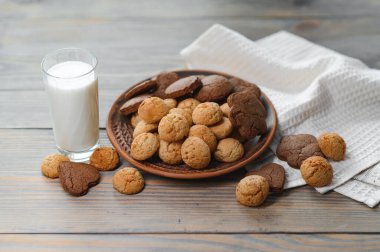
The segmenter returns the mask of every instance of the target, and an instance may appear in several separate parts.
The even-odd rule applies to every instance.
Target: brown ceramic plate
[[[126,117],[120,114],[119,110],[126,100],[125,97],[133,88],[143,82],[143,80],[122,93],[113,104],[109,113],[107,125],[107,133],[111,142],[121,156],[133,165],[147,172],[160,176],[179,179],[197,179],[214,177],[229,173],[238,169],[258,158],[268,147],[274,136],[277,124],[276,112],[271,102],[265,94],[262,94],[261,99],[268,112],[267,120],[268,129],[267,133],[261,136],[250,140],[244,144],[245,154],[240,160],[232,163],[222,163],[212,160],[208,167],[202,170],[196,170],[190,168],[184,164],[178,165],[169,165],[161,161],[158,157],[154,157],[148,160],[141,162],[133,159],[130,155],[130,148],[132,141],[132,137],[133,129],[130,123],[130,117]],[[200,70],[181,70],[175,71],[179,76],[184,77],[192,75],[208,75],[217,74],[232,78],[232,76],[222,73]]]

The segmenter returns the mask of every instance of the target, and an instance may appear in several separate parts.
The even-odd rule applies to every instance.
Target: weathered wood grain
[[[146,235],[142,234],[134,235],[114,234],[110,235],[104,234],[95,235],[81,234],[67,235],[41,234],[27,235],[0,235],[1,249],[5,251],[82,251],[157,251],[216,251],[220,252],[227,251],[303,251],[318,252],[322,251],[326,252],[335,251],[376,251],[380,246],[380,235],[333,234],[319,234],[307,235],[285,234],[253,234],[247,235],[243,234],[227,235],[201,234],[184,235],[182,234],[150,234]]]
[[[286,191],[280,196],[271,195],[262,207],[256,208],[243,207],[236,202],[234,192],[236,184],[244,175],[244,169],[224,177],[198,181],[185,181],[165,179],[144,173],[146,181],[146,187],[142,193],[132,196],[119,194],[112,187],[111,179],[114,172],[102,172],[102,182],[83,197],[76,198],[66,194],[62,189],[58,180],[47,179],[40,174],[39,166],[44,156],[55,152],[51,130],[1,129],[0,134],[0,211],[0,233],[175,233],[236,233],[303,232],[307,233],[318,232],[379,232],[380,222],[378,217],[380,209],[370,209],[336,193],[321,195],[312,188],[304,187]],[[108,141],[102,130],[101,143],[106,145]]]

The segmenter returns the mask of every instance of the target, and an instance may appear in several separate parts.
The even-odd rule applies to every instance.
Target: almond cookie
[[[261,94],[261,92],[260,88],[256,85],[252,83],[250,83],[241,79],[234,77],[235,78],[231,78],[230,81],[233,86],[233,88],[232,92],[235,93],[235,92],[248,91],[252,93],[258,98],[260,98]]]
[[[134,113],[131,117],[130,121],[133,128],[135,128],[137,126],[138,122],[140,122],[142,120],[138,115],[137,113]]]
[[[134,138],[140,134],[144,133],[153,132],[157,130],[158,128],[158,124],[156,123],[148,123],[142,120],[137,124],[133,132],[133,138]]]
[[[164,99],[167,98],[165,92],[166,88],[173,83],[179,79],[179,78],[178,74],[174,72],[169,72],[166,71],[162,72],[153,78],[152,79],[152,80],[157,81],[157,85],[158,85],[157,89],[154,93],[154,96],[156,96]]]
[[[230,110],[231,110],[228,104],[229,103],[225,103],[220,106],[220,107],[224,116],[228,118],[230,115]]]
[[[177,104],[177,101],[175,99],[169,98],[168,99],[164,99],[164,101],[169,108],[169,109],[176,108]]]
[[[330,164],[325,158],[318,156],[312,156],[303,161],[301,166],[300,169],[302,176],[306,183],[314,187],[321,187],[329,185],[331,183],[333,176],[333,170]]]
[[[182,143],[183,141],[172,142],[168,142],[163,140],[160,140],[159,155],[160,159],[164,162],[168,164],[174,165],[182,163],[181,149]]]
[[[198,77],[194,76],[190,76],[178,80],[166,88],[165,93],[166,97],[173,98],[177,98],[185,95],[190,93],[202,85],[201,81]]]
[[[307,134],[300,134],[298,135],[293,135],[283,136],[280,141],[278,145],[276,150],[276,154],[279,159],[287,162],[291,167],[295,168],[299,168],[304,160],[312,156],[319,156],[323,157],[323,154],[320,149],[317,140],[314,136]]]
[[[187,110],[179,108],[172,108],[174,109],[170,109],[169,114],[179,114],[184,116],[188,122],[190,127],[192,124],[193,126],[192,115],[189,110]]]
[[[186,164],[192,168],[197,169],[203,169],[207,167],[211,160],[211,155],[209,146],[201,139],[197,137],[188,137],[184,142],[181,147],[181,155],[183,160]]]
[[[64,161],[70,161],[70,159],[64,155],[60,154],[51,154],[47,156],[46,156],[43,161],[40,168],[43,175],[50,178],[57,178],[58,176],[58,168],[60,163]]]
[[[88,164],[71,162],[65,161],[60,163],[58,170],[60,180],[62,186],[64,190],[72,195],[76,196],[80,196],[85,195],[88,191],[90,187],[94,186],[99,183],[100,179],[100,174],[98,170],[93,166]]]
[[[233,127],[231,122],[228,118],[224,117],[223,117],[221,121],[216,124],[209,127],[210,129],[214,134],[218,140],[223,139],[230,135],[231,131],[232,133]]]
[[[239,182],[236,188],[236,198],[240,204],[251,207],[259,206],[264,202],[267,197],[269,193],[269,183],[264,177],[256,175],[252,175],[244,178]]]
[[[188,135],[189,129],[189,124],[185,117],[183,115],[177,114],[168,114],[168,115],[162,118],[158,126],[158,131],[160,139],[165,141],[172,142],[178,141],[182,139],[186,136]]]
[[[218,142],[215,153],[214,154],[215,159],[221,162],[233,162],[238,160],[243,157],[244,153],[244,148],[242,144],[237,140],[232,138],[225,138]]]
[[[132,141],[131,148],[131,155],[134,159],[139,160],[144,160],[148,159],[154,155],[157,151],[159,147],[159,142],[157,138],[154,134],[150,133],[143,133],[139,135]]]
[[[278,193],[282,192],[284,186],[285,180],[285,172],[284,168],[280,165],[275,163],[269,163],[264,165],[258,169],[248,172],[246,176],[255,175],[259,175],[267,179],[271,191]]]
[[[152,96],[150,95],[152,94],[143,94],[138,96],[137,96],[130,99],[126,101],[120,109],[121,114],[125,115],[126,116],[133,113],[137,112],[140,105],[144,100]]]
[[[207,126],[203,125],[195,125],[191,127],[189,133],[189,137],[194,136],[194,137],[198,137],[204,141],[205,141],[209,147],[212,154],[215,151],[217,143],[217,139],[213,133]]]
[[[192,114],[195,107],[199,105],[200,103],[199,101],[193,98],[188,98],[183,100],[178,103],[177,108],[179,108],[187,110]]]
[[[116,151],[116,150],[111,147],[99,147],[94,151],[90,157],[90,164],[97,168],[98,170],[103,171],[109,171],[114,169],[118,166],[120,162],[119,155]]]
[[[112,179],[113,186],[118,192],[129,195],[134,194],[141,192],[145,185],[145,182],[143,177],[140,172],[136,169],[131,167],[126,167],[117,171],[114,175]]]
[[[222,120],[223,116],[223,114],[218,104],[213,102],[206,102],[198,105],[194,110],[192,114],[192,117],[194,124],[199,124],[209,126],[217,123]]]
[[[318,139],[318,143],[320,148],[322,152],[325,156],[334,160],[337,161],[343,160],[345,155],[346,149],[346,145],[344,140],[342,137],[335,133],[323,133]]]
[[[169,108],[166,104],[161,98],[155,97],[151,97],[149,98],[144,100],[140,105],[138,109],[138,113],[139,117],[148,123],[155,123],[160,121],[162,117],[163,117],[168,113],[169,109]]]
[[[126,95],[125,94],[125,99],[127,100],[131,99],[131,98],[143,93],[149,92],[157,88],[157,82],[154,80],[147,80],[130,89]]]
[[[259,135],[263,134],[267,131],[266,118],[266,112],[264,107],[257,97],[253,94],[249,92],[245,91],[243,92],[233,93],[228,97],[227,102],[231,109],[229,118],[233,126],[238,129],[240,135],[246,138],[253,138]]]
[[[228,79],[223,76],[219,75],[211,75],[203,78],[202,81],[203,86],[202,87],[197,93],[194,97],[201,102],[212,101],[217,101],[222,99],[226,97],[230,94],[232,90],[232,86]]]

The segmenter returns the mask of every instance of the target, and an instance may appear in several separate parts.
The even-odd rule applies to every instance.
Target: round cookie
[[[197,137],[188,137],[184,142],[181,147],[181,155],[183,160],[186,164],[192,168],[197,169],[203,169],[207,167],[211,160],[211,155],[209,146],[201,139]]]
[[[135,114],[132,114],[130,121],[133,128],[135,128],[140,121],[142,120],[138,115],[138,113],[133,113]]]
[[[177,101],[175,99],[169,98],[168,99],[164,99],[164,101],[169,108],[169,109],[176,108],[177,104]]]
[[[214,134],[218,140],[223,139],[230,135],[231,131],[232,133],[233,127],[231,122],[228,118],[224,117],[223,117],[221,121],[218,123],[209,127],[210,129]]]
[[[220,75],[211,75],[203,78],[202,77],[202,82],[203,86],[202,87],[195,96],[195,98],[201,102],[212,101],[217,101],[222,99],[228,96],[231,92],[233,87],[232,86],[228,79]]]
[[[179,79],[179,78],[178,74],[174,72],[169,72],[165,71],[163,72],[162,72],[153,78],[152,79],[156,81],[158,86],[156,91],[154,92],[154,96],[156,96],[165,99],[163,98],[167,98],[165,94],[165,91],[167,87]]]
[[[329,185],[331,183],[333,176],[333,171],[332,167],[328,161],[324,158],[319,156],[312,156],[303,161],[300,168],[301,174],[306,183],[313,187],[321,187]]]
[[[217,139],[213,133],[207,126],[203,125],[195,125],[191,127],[189,133],[189,137],[198,137],[204,141],[205,141],[209,147],[212,154],[215,151],[217,143]]]
[[[220,108],[221,109],[224,116],[228,118],[230,114],[231,109],[230,108],[228,104],[229,103],[225,103],[221,105]]]
[[[115,169],[118,165],[120,161],[119,156],[119,155],[114,148],[110,147],[99,147],[94,151],[90,157],[90,165],[91,165],[95,166],[98,170],[103,171],[109,171]]]
[[[322,152],[325,156],[334,160],[337,161],[343,160],[345,155],[346,149],[346,145],[344,140],[342,137],[335,133],[323,133],[318,139],[318,143],[320,148]]]
[[[150,133],[143,133],[139,135],[132,141],[131,148],[131,157],[137,160],[144,160],[148,159],[154,155],[157,151],[159,147],[159,142],[157,138],[154,134]]]
[[[192,124],[193,126],[192,115],[189,110],[187,110],[179,108],[174,108],[169,110],[169,114],[179,114],[184,116],[188,122],[190,127]]]
[[[126,101],[120,109],[121,114],[125,115],[125,116],[133,113],[138,111],[138,109],[141,103],[146,99],[152,96],[150,95],[152,94],[144,94],[137,96],[130,99]]]
[[[239,182],[236,188],[236,198],[240,204],[251,207],[259,206],[264,202],[268,195],[269,191],[269,184],[267,180],[263,177],[258,175],[252,175],[244,178]]]
[[[169,109],[169,108],[166,104],[161,98],[155,97],[151,97],[146,99],[139,105],[138,112],[139,117],[148,123],[155,123],[157,122],[168,113]]]
[[[177,98],[185,95],[190,93],[202,85],[201,81],[198,77],[194,76],[190,76],[178,80],[170,85],[166,88],[165,93],[166,97],[173,98]]]
[[[181,149],[182,143],[184,141],[170,142],[172,143],[162,140],[160,140],[159,155],[160,159],[164,162],[169,164],[174,165],[182,163]]]
[[[49,178],[56,178],[59,176],[58,173],[58,168],[60,163],[64,161],[70,161],[70,159],[64,155],[60,154],[50,154],[44,158],[40,168],[43,175]]]
[[[154,80],[147,80],[130,89],[126,95],[125,94],[125,99],[128,100],[140,94],[148,92],[154,90],[157,86],[157,82]]]
[[[206,102],[198,105],[194,110],[192,114],[192,117],[194,124],[199,124],[209,126],[217,123],[222,120],[223,116],[223,114],[218,104],[213,102]]]
[[[252,83],[248,82],[238,78],[235,77],[230,79],[230,83],[232,84],[233,88],[232,92],[235,93],[237,92],[248,91],[255,95],[258,98],[260,98],[261,94],[261,92],[260,88],[256,85]]]
[[[179,108],[187,110],[192,114],[195,107],[199,105],[200,103],[199,101],[193,98],[188,98],[183,100],[178,103],[177,108]]]
[[[114,189],[121,193],[130,195],[131,194],[136,194],[140,192],[141,192],[145,185],[145,182],[143,177],[140,172],[136,169],[131,167],[126,167],[117,171],[114,175],[112,179],[112,182]]]
[[[136,126],[133,132],[133,138],[134,138],[140,134],[150,132],[156,131],[158,127],[158,124],[156,123],[148,123],[143,120],[141,120]]]
[[[216,150],[214,154],[215,159],[221,162],[233,162],[238,160],[243,157],[244,153],[244,148],[242,144],[237,140],[233,138],[225,138],[218,142],[218,144]]]
[[[186,136],[188,135],[189,130],[189,126],[188,122],[184,116],[179,114],[168,114],[168,115],[162,118],[158,126],[158,131],[160,139],[170,142],[173,142],[178,141],[182,139]]]

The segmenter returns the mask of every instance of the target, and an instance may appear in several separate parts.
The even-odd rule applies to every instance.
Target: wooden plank
[[[363,232],[367,233],[380,232],[379,208],[371,209],[336,193],[320,194],[310,187],[304,187],[286,191],[281,196],[271,195],[261,208],[249,208],[239,205],[235,199],[234,192],[236,184],[244,175],[244,169],[227,176],[212,179],[196,181],[185,181],[162,178],[145,173],[146,187],[142,193],[132,196],[121,195],[112,188],[112,176],[115,172],[102,172],[102,182],[90,191],[86,196],[78,198],[67,195],[61,188],[58,180],[47,179],[40,174],[39,166],[43,156],[55,152],[51,130],[35,129],[0,129],[0,136],[0,217],[0,233],[175,233],[235,233],[302,232],[308,233],[319,232]],[[101,144],[109,144],[104,131],[101,132]]]
[[[5,251],[103,251],[181,251],[216,251],[220,252],[227,251],[304,251],[317,252],[322,251],[326,252],[333,251],[376,251],[380,246],[380,235],[337,234],[315,234],[311,235],[281,234],[273,234],[269,235],[261,234],[237,234],[231,235],[197,234],[188,235],[180,234],[150,234],[146,235],[142,234],[133,235],[115,234],[110,235],[106,234],[93,235],[83,234],[78,234],[72,235],[68,234],[58,235],[49,234],[17,235],[0,235],[1,248]]]

